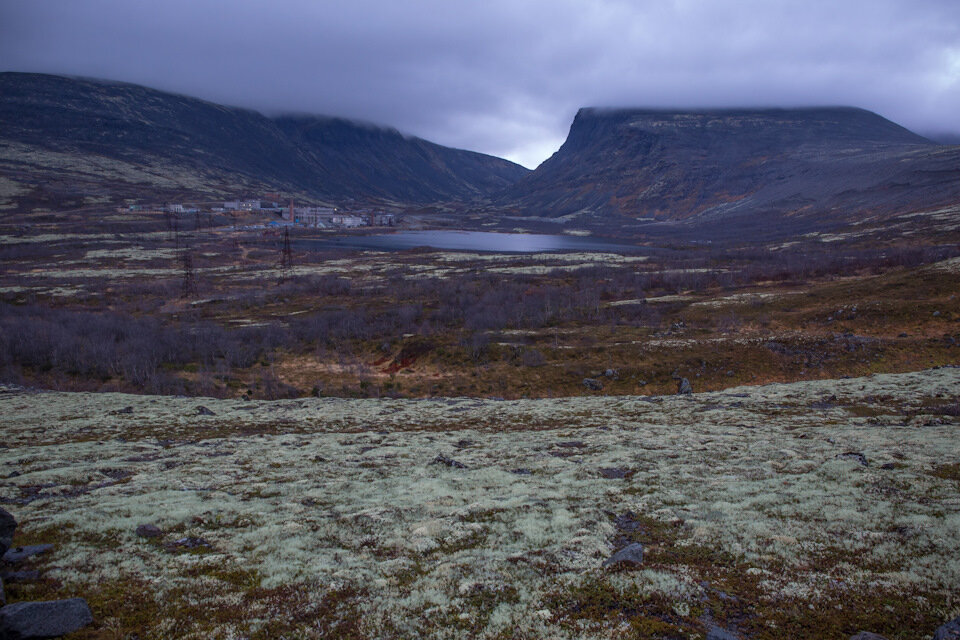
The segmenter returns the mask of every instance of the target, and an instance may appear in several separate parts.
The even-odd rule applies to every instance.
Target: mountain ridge
[[[29,185],[23,200],[70,200],[70,192],[101,198],[234,195],[238,192],[281,191],[323,201],[375,200],[405,204],[422,204],[487,197],[529,171],[506,160],[470,151],[448,148],[388,127],[331,116],[268,116],[253,110],[221,105],[189,96],[165,92],[130,83],[106,80],[0,72],[0,174],[16,183]],[[346,146],[317,145],[325,138],[349,142]],[[104,165],[108,169],[102,176],[86,165]]]
[[[549,217],[588,215],[676,221],[717,218],[746,212],[753,215],[823,215],[840,207],[873,211],[960,201],[960,148],[944,147],[867,110],[851,107],[689,109],[681,110],[588,107],[579,110],[562,147],[535,170],[495,196],[496,204],[522,214]],[[903,189],[915,183],[921,190]]]

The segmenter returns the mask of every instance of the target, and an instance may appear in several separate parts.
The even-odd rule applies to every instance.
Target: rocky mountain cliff
[[[827,108],[699,111],[610,110],[581,108],[561,149],[534,171],[495,197],[498,204],[526,215],[553,217],[582,214],[665,220],[714,220],[762,214],[781,216],[830,216],[835,220],[856,212],[882,212],[960,202],[960,147],[943,146],[917,135],[873,113],[856,108]]]
[[[38,74],[4,73],[0,75],[0,202],[8,210],[25,205],[71,206],[120,198],[235,197],[241,192],[282,191],[325,201],[378,200],[415,204],[482,198],[511,184],[529,171],[517,164],[478,153],[448,148],[383,127],[324,117],[267,117],[258,112],[230,107],[130,84]]]

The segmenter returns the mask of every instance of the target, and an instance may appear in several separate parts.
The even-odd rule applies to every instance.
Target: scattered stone
[[[634,474],[633,470],[621,468],[600,468],[599,472],[602,477],[608,479],[621,479],[628,478]]]
[[[870,632],[865,631],[861,631],[853,636],[851,636],[850,640],[888,640],[883,636]]]
[[[643,559],[643,545],[639,543],[634,542],[613,554],[613,555],[602,563],[602,567],[621,565],[642,565]]]
[[[197,415],[212,416],[217,415],[213,411],[206,407],[201,405],[196,408]]]
[[[741,640],[739,635],[712,622],[707,623],[707,629],[706,640]]]
[[[510,471],[515,475],[528,476],[532,475],[532,471],[528,469],[524,468],[517,468]]]
[[[12,548],[6,551],[2,557],[5,562],[13,564],[19,563],[26,559],[36,555],[44,554],[52,550],[54,546],[53,544],[42,544],[38,545],[30,545]]]
[[[434,459],[430,464],[441,464],[453,468],[462,469],[466,469],[466,465],[460,462],[448,457],[441,455],[437,455]]]
[[[17,583],[34,582],[40,580],[40,572],[36,570],[21,570],[17,571],[7,572],[0,573],[0,578],[5,583]]]
[[[895,470],[896,468],[896,463],[890,462],[881,465],[880,468],[883,470]]]
[[[905,338],[909,337],[907,333],[906,332],[902,332],[898,334],[898,338]]]
[[[136,527],[135,534],[140,537],[147,538],[155,538],[163,536],[164,534],[162,530],[153,524],[141,524]]]
[[[691,384],[687,378],[682,378],[678,384],[678,388],[677,395],[684,395],[693,394],[693,390]]]
[[[175,541],[168,546],[173,547],[192,549],[200,547],[211,547],[210,543],[201,537],[191,536],[185,537]]]
[[[641,379],[637,381],[637,385],[641,387],[644,386],[645,386],[649,383],[645,380]]]
[[[852,460],[863,466],[869,466],[869,463],[867,459],[864,454],[860,452],[849,451],[843,453],[836,456],[837,459]]]
[[[604,375],[605,377],[613,379],[619,379],[619,370],[610,368],[605,370]]]
[[[599,391],[603,389],[603,384],[599,380],[592,378],[584,378],[582,382],[583,385],[590,390]]]
[[[133,406],[128,406],[121,409],[110,412],[114,415],[127,415],[133,413]]]
[[[938,628],[935,632],[932,640],[956,640],[960,639],[960,617],[957,617]]]
[[[0,637],[21,640],[29,640],[59,637],[71,633],[91,624],[93,620],[92,614],[85,600],[80,597],[65,600],[30,602],[21,602],[4,606],[0,611]]]
[[[0,506],[0,555],[4,554],[10,548],[17,525],[15,518],[11,514]]]
[[[933,317],[940,317],[941,313],[939,310],[933,312]]]

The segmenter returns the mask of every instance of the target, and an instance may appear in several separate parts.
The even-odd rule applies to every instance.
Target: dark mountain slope
[[[833,217],[856,211],[880,211],[912,206],[936,205],[960,200],[960,148],[940,146],[868,111],[851,108],[687,111],[581,109],[577,115],[564,145],[535,171],[498,195],[497,202],[529,215],[558,216],[577,213],[616,214],[638,218],[654,217],[659,220],[716,219],[763,214],[792,216],[822,214],[841,207],[846,210]]]
[[[277,118],[275,123],[288,139],[307,157],[311,164],[323,170],[317,176],[318,184],[336,196],[343,197],[359,192],[374,196],[412,202],[470,199],[489,195],[508,186],[527,173],[526,169],[502,159],[445,147],[417,138],[404,136],[394,129],[365,125],[338,118],[297,116]]]
[[[237,195],[237,191],[282,190],[321,199],[377,199],[414,203],[482,197],[501,189],[528,172],[524,168],[496,157],[443,147],[387,129],[331,118],[269,118],[257,112],[225,106],[129,84],[35,74],[0,73],[0,174],[18,184],[30,184],[67,198],[72,191],[85,196],[137,197],[187,195]]]

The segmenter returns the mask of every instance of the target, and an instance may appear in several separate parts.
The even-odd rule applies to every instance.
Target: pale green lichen
[[[85,585],[135,578],[149,581],[159,594],[185,588],[201,606],[226,606],[236,594],[213,595],[203,568],[213,563],[251,573],[265,590],[299,583],[317,596],[354,584],[367,590],[358,606],[371,620],[419,636],[423,616],[452,620],[443,637],[468,620],[483,622],[472,634],[488,638],[510,628],[545,637],[594,637],[593,631],[565,626],[545,608],[546,595],[599,576],[616,532],[611,515],[632,512],[668,530],[675,553],[722,552],[750,569],[763,599],[801,598],[813,604],[830,600],[838,582],[852,590],[878,588],[906,593],[952,594],[960,578],[960,486],[930,473],[935,463],[960,457],[956,417],[923,427],[871,423],[844,410],[844,403],[870,403],[891,413],[922,409],[925,398],[960,394],[960,368],[747,388],[683,397],[491,401],[471,399],[397,400],[300,399],[276,402],[31,391],[0,387],[0,426],[7,446],[0,455],[3,498],[30,500],[14,509],[25,531],[68,531],[47,563],[48,574],[68,584]],[[611,588],[667,597],[677,617],[694,611],[703,591],[696,563],[658,561],[654,544],[651,567],[608,575]],[[149,521],[168,531],[162,543],[197,535],[211,544],[200,553],[170,550],[135,537],[134,527]],[[628,479],[605,479],[598,471],[612,467],[628,469]],[[431,464],[439,453],[466,466]],[[870,466],[839,454],[862,452]],[[816,566],[822,557],[832,558],[827,575]],[[226,625],[219,633],[224,638],[241,627]],[[827,396],[835,406],[811,409]],[[216,415],[197,415],[200,404]],[[879,468],[895,460],[896,471]]]

